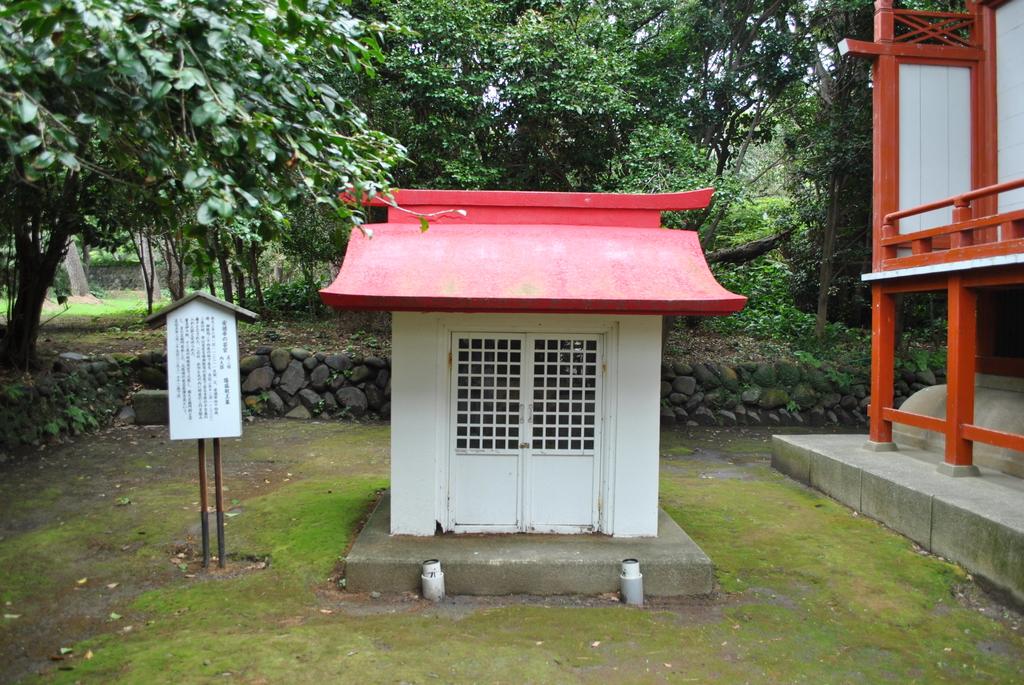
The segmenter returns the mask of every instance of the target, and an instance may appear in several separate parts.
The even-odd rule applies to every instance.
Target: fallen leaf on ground
[[[85,653],[84,657],[87,661],[92,659],[94,655],[92,651],[93,650],[89,650]]]
[[[600,646],[601,642],[599,641],[593,641],[590,646],[593,648],[596,648]]]
[[[84,585],[88,580],[87,576],[77,580],[76,584],[80,585]]]
[[[109,583],[105,586],[109,589],[113,589],[117,587],[118,587],[119,583],[115,582],[111,583]]]
[[[22,617],[20,616],[22,615],[18,614],[5,613],[3,618],[10,620],[16,619]]]
[[[114,612],[111,612],[109,616],[109,617],[111,621],[115,621],[121,619],[122,617],[121,615]]]

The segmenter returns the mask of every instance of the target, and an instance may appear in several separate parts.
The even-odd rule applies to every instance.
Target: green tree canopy
[[[146,211],[171,211],[188,202],[195,207],[193,231],[238,216],[267,215],[280,220],[285,206],[305,196],[349,212],[336,201],[337,190],[348,186],[371,194],[386,184],[390,169],[404,151],[393,139],[372,129],[340,84],[347,76],[372,74],[386,24],[358,21],[340,3],[326,0],[121,0],[24,0],[0,10],[0,133],[6,144],[0,151],[0,209],[17,257],[19,277],[9,290],[16,296],[0,357],[23,366],[32,360],[42,299],[71,235],[84,231],[86,215],[100,216],[121,197],[121,207],[144,204]]]

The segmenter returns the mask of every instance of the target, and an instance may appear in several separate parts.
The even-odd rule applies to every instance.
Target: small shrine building
[[[662,228],[661,211],[704,209],[713,190],[655,195],[482,191],[397,190],[388,199],[387,221],[353,232],[339,276],[320,296],[327,305],[342,310],[392,311],[391,534],[431,536],[439,531],[462,533],[602,533],[619,537],[649,537],[658,535],[659,416],[663,315],[720,316],[741,310],[746,298],[726,291],[711,274],[695,232]]]

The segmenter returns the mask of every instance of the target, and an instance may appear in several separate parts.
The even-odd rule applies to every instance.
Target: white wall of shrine
[[[1013,0],[998,7],[996,14],[996,30],[998,145],[998,182],[1005,182],[1024,177],[1024,0]],[[1024,188],[999,195],[999,212],[1024,209]]]
[[[971,189],[971,153],[970,70],[966,68],[915,64],[900,64],[899,70],[899,208],[905,209],[942,199]],[[899,224],[900,233],[908,233],[952,223],[952,208],[944,208],[901,220]]]
[[[661,316],[536,315],[407,313],[395,312],[392,325],[391,534],[433,535],[439,523],[444,530],[453,529],[450,485],[455,439],[451,353],[452,332],[478,331],[482,334],[512,333],[553,335],[598,335],[603,342],[605,364],[601,379],[599,478],[595,486],[596,530],[617,536],[653,536],[657,535],[658,499]],[[533,496],[557,499],[561,491],[568,495],[578,485],[573,477],[560,482],[552,476],[545,476],[545,481],[532,489]],[[496,482],[483,484],[483,489],[500,486]]]

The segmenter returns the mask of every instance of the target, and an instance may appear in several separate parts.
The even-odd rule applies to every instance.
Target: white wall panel
[[[435,515],[437,483],[436,456],[438,445],[447,426],[444,418],[439,419],[438,392],[439,357],[448,352],[440,350],[437,317],[415,313],[395,313],[392,322],[392,359],[391,462],[391,530],[392,534],[434,535],[437,520]]]
[[[997,60],[998,157],[1000,183],[1024,177],[1024,0],[1012,0],[996,10]],[[1000,195],[999,212],[1024,209],[1024,188]]]
[[[657,535],[660,426],[660,398],[661,316],[632,316],[622,318],[619,325],[619,344],[617,369],[618,393],[614,407],[617,413],[614,464],[614,536],[653,536]]]
[[[392,368],[392,393],[391,516],[393,534],[433,535],[437,520],[446,523],[449,456],[448,432],[450,425],[448,410],[450,378],[447,366],[447,342],[452,331],[488,331],[538,333],[601,333],[607,347],[607,372],[603,383],[606,412],[602,433],[601,530],[617,536],[653,536],[657,535],[660,421],[659,402],[661,318],[657,316],[529,315],[395,313],[393,319]],[[551,524],[571,515],[581,502],[550,502]],[[551,473],[551,485],[571,475]],[[534,496],[551,497],[552,490],[540,488]]]
[[[948,197],[971,189],[970,116],[970,72],[969,68],[906,64],[901,64],[899,71],[900,82],[899,89],[899,207],[905,209]],[[950,223],[952,218],[951,207],[900,220],[900,233],[909,233]]]

